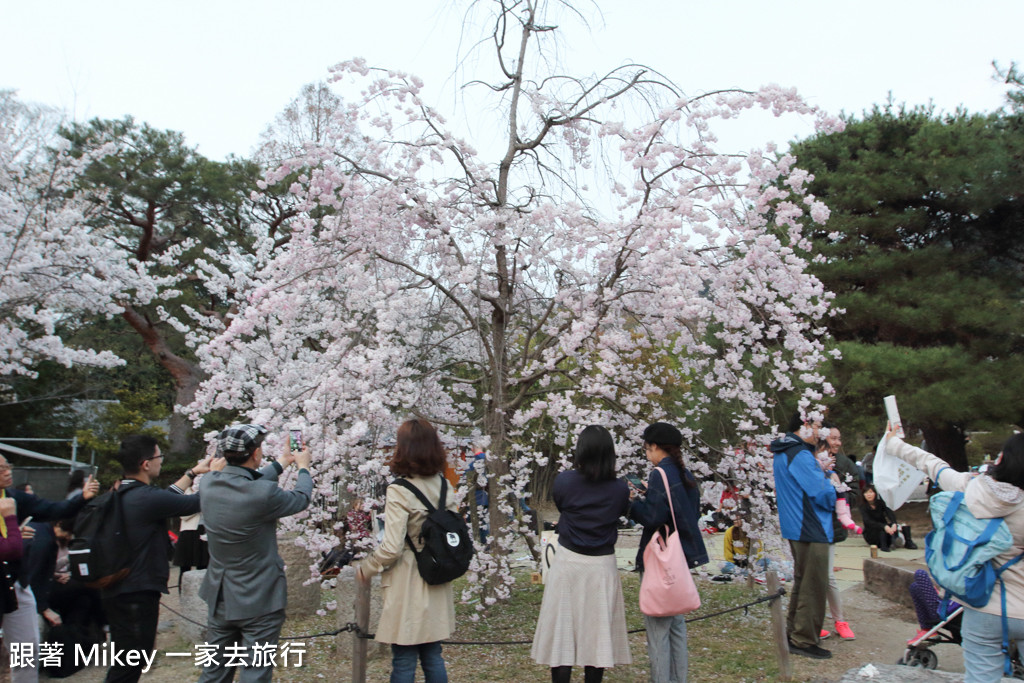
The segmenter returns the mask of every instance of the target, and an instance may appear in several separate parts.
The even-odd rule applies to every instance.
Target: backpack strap
[[[1010,653],[1010,646],[1008,632],[1009,629],[1006,611],[1006,591],[1001,574],[1002,570],[1020,559],[1020,554],[1013,560],[1009,561],[999,571],[999,579],[1001,598],[1001,614],[1002,636],[1002,651],[1004,655],[1004,672],[1007,677],[1011,677],[1013,673],[1013,666]]]
[[[406,479],[402,478],[395,479],[392,483],[403,487],[414,493],[414,494],[426,508],[428,513],[432,512],[438,509],[445,509],[446,503],[447,482],[445,478],[441,475],[441,488],[439,504],[436,508],[432,505],[420,489]]]
[[[424,496],[422,491],[413,482],[408,479],[396,479],[390,483],[410,489],[413,493],[427,509],[427,512],[432,512],[437,509],[431,505],[426,496]],[[444,489],[441,487],[441,500],[444,501]]]
[[[945,530],[942,540],[942,557],[945,568],[950,571],[958,571],[969,562],[974,549],[990,541],[1002,522],[1003,518],[994,518],[990,520],[983,531],[976,538],[965,538],[955,534],[951,525],[956,512],[962,503],[965,494],[961,491],[956,491],[950,499],[943,516],[943,523]],[[952,547],[954,539],[966,546],[959,563],[953,564],[954,560],[949,559],[953,556]]]
[[[135,490],[148,486],[136,480],[131,480],[127,483],[122,483],[113,493],[115,512],[115,520],[124,536],[126,542],[128,537],[127,530],[128,524],[124,509],[124,497],[128,491]],[[132,550],[135,554],[141,552],[141,549],[155,537],[158,538],[162,535],[170,545],[170,539],[167,535],[167,524],[165,519],[164,525],[154,525],[154,530],[148,538],[144,538],[137,546],[132,546]]]
[[[446,479],[441,474],[441,490],[439,502],[439,507],[435,508],[420,489],[406,479],[402,478],[395,479],[392,483],[398,485],[411,491],[422,504],[427,508],[428,515],[438,509],[445,510],[445,503],[447,483]],[[414,554],[418,557],[420,553],[412,542],[408,532],[405,539],[407,544]]]

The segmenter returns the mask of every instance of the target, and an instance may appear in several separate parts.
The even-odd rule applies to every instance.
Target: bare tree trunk
[[[949,463],[952,468],[959,471],[965,471],[969,468],[966,453],[966,440],[964,432],[960,426],[950,423],[946,423],[939,426],[928,426],[922,427],[926,444],[926,449]]]
[[[171,349],[163,335],[147,317],[131,306],[125,306],[122,316],[142,338],[147,347],[156,358],[160,365],[170,373],[175,383],[177,405],[185,405],[193,400],[202,376],[201,371],[197,364],[174,353]],[[169,430],[170,454],[186,454],[191,449],[191,425],[183,416],[175,412],[170,419]]]
[[[190,421],[176,409],[171,415],[169,421],[169,446],[171,454],[182,454],[189,453],[198,456],[194,451],[193,429]],[[175,398],[176,406],[186,406],[194,400],[196,392],[202,379],[202,375],[197,366],[193,366],[195,371],[182,379],[180,383],[176,381],[176,389]]]

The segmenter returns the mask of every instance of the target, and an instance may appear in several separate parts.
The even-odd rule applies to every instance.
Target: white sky
[[[0,0],[0,14],[6,29],[0,45],[0,87],[17,89],[21,99],[62,107],[79,120],[131,116],[157,127],[185,132],[187,142],[212,159],[248,154],[266,125],[306,83],[324,78],[330,65],[359,55],[370,63],[414,73],[425,79],[441,112],[453,112],[451,91],[441,90],[455,70],[461,35],[463,52],[483,32],[479,26],[462,28],[466,2],[447,0],[219,0],[160,2],[141,0]],[[591,24],[590,34],[567,17],[560,57],[576,75],[599,72],[631,60],[658,68],[690,94],[725,87],[755,88],[769,82],[796,87],[809,101],[835,113],[860,111],[885,101],[890,91],[897,102],[934,105],[948,111],[963,103],[970,111],[990,111],[1002,105],[1004,87],[992,81],[991,61],[1024,60],[1024,3],[1019,0],[861,0],[857,2],[815,0],[600,0],[601,14],[591,5],[581,5]],[[744,148],[772,139],[781,143],[811,134],[810,122],[791,119],[784,126],[762,125],[736,133]]]

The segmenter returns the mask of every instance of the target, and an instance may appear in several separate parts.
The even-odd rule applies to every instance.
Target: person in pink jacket
[[[934,455],[906,443],[890,428],[887,435],[886,454],[899,458],[924,472],[944,491],[964,491],[964,500],[971,513],[979,519],[1004,518],[1013,537],[1013,547],[993,560],[998,565],[1002,565],[1022,552],[1024,548],[1024,434],[1016,434],[1006,441],[998,458],[984,475],[953,471],[946,462]],[[965,683],[993,683],[1001,680],[1004,666],[1001,596],[1001,589],[1006,591],[1006,610],[1009,639],[1024,643],[1024,561],[1010,566],[1002,575],[1003,588],[997,583],[987,604],[979,608],[965,607],[962,628],[965,670]]]

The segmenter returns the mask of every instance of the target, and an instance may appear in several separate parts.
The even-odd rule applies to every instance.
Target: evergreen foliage
[[[848,119],[845,131],[818,136],[792,146],[799,165],[814,175],[809,191],[829,205],[832,213],[827,228],[818,228],[811,236],[822,258],[812,269],[836,296],[836,306],[846,311],[826,322],[843,356],[831,366],[831,378],[837,393],[830,416],[843,427],[876,434],[884,421],[882,396],[897,394],[905,424],[923,431],[928,448],[962,470],[966,465],[964,431],[1022,419],[1015,378],[1021,377],[1024,279],[1024,207],[1022,203],[1024,135],[1019,115],[937,114],[928,108],[907,109],[890,104],[868,112],[861,120]]]

